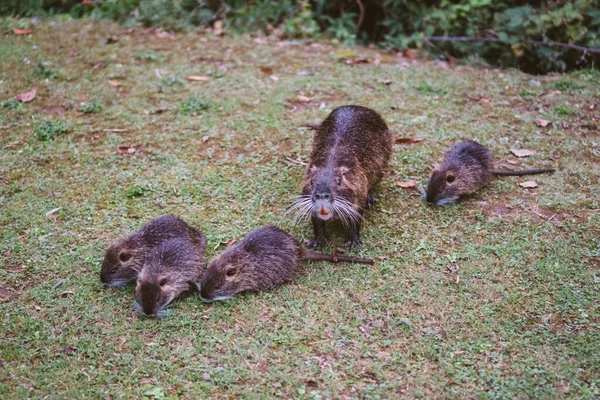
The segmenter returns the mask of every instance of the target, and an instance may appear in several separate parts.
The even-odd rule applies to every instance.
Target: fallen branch
[[[356,33],[357,38],[361,27],[364,20],[365,13],[365,9],[363,4],[361,0],[356,0],[356,4],[357,3],[360,10],[360,14],[359,19],[357,23],[356,32]]]
[[[430,36],[421,38],[428,44],[432,44],[427,42],[438,41],[467,41],[490,42],[501,42],[500,38],[490,37],[460,36],[456,37],[444,36]],[[550,41],[537,41],[528,39],[524,42],[536,46],[551,46],[560,47],[578,50],[587,53],[600,53],[600,48],[590,48],[572,44]]]

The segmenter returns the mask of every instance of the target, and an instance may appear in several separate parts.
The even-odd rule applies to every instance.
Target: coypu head
[[[254,289],[245,275],[245,266],[242,259],[243,255],[238,252],[232,251],[226,251],[210,262],[206,271],[203,276],[200,286],[200,299],[207,302],[228,300],[245,291]]]
[[[421,195],[429,205],[443,206],[455,203],[464,193],[462,178],[459,171],[450,169],[435,169],[429,179],[426,192],[421,192]]]
[[[353,222],[362,219],[362,217],[355,207],[351,200],[353,198],[354,191],[350,185],[352,170],[346,166],[332,167],[328,166],[324,167],[318,167],[313,165],[307,170],[304,178],[302,195],[296,198],[288,213],[292,212],[296,213],[296,219],[306,219],[313,217],[326,221],[333,218],[340,219],[346,226]]]
[[[165,241],[150,251],[146,258],[146,262],[138,275],[134,308],[140,314],[153,317],[161,317],[167,314],[167,306],[174,300],[195,289],[193,282],[200,277],[205,266],[203,253],[204,247],[193,242],[186,238],[174,238]]]
[[[142,267],[144,260],[144,255],[143,246],[139,242],[138,238],[134,236],[130,236],[111,245],[105,254],[100,273],[100,279],[103,284],[107,286],[121,286],[129,284],[135,280],[139,271]]]

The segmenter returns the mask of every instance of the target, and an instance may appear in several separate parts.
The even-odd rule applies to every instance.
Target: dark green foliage
[[[66,122],[61,120],[55,121],[44,121],[34,126],[34,134],[37,139],[41,141],[47,141],[52,140],[58,136],[65,134],[68,130]]]
[[[81,103],[80,107],[80,111],[87,114],[96,113],[98,113],[102,111],[102,105],[100,101],[96,100],[89,102]]]
[[[37,65],[39,75],[43,78],[52,80],[61,78],[63,76],[58,68],[52,68],[47,65],[47,64],[40,62]]]
[[[179,109],[181,114],[186,115],[194,115],[201,111],[206,110],[210,108],[210,102],[192,97],[190,97],[180,103]]]
[[[438,57],[450,56],[459,58],[475,55],[491,65],[519,68],[528,72],[539,73],[597,66],[600,60],[600,53],[587,53],[578,49],[556,46],[553,42],[600,49],[600,0],[579,0],[567,2],[525,2],[514,0],[497,1],[487,0],[432,0],[428,1],[406,0],[362,0],[363,11],[355,0],[328,1],[324,0],[258,0],[254,1],[234,0],[229,2],[186,0],[95,0],[91,6],[72,0],[32,0],[26,1],[10,0],[0,5],[0,15],[30,16],[68,13],[76,17],[87,15],[97,18],[108,18],[121,22],[139,22],[146,26],[160,26],[166,29],[178,30],[211,25],[216,19],[223,19],[233,29],[245,32],[260,30],[267,31],[277,28],[287,37],[304,38],[319,38],[321,34],[344,43],[378,43],[385,48],[399,50],[417,47],[426,49]],[[467,37],[471,40],[456,41],[423,39],[440,36]]]

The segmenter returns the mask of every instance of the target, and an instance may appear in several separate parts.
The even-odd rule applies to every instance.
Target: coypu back
[[[360,167],[367,179],[368,190],[380,179],[392,153],[392,140],[386,123],[376,111],[362,106],[348,105],[336,108],[329,115],[316,129],[313,140],[312,152],[307,170],[314,166],[335,168],[337,166]]]
[[[189,283],[199,280],[206,267],[206,261],[204,257],[204,246],[200,243],[194,242],[186,238],[179,237],[177,238],[167,239],[151,250],[147,256],[143,267],[138,275],[136,293],[136,311],[151,316],[160,316],[165,312],[165,307],[175,299],[182,296],[195,287]]]
[[[101,283],[111,286],[125,285],[134,281],[144,262],[145,255],[154,247],[166,240],[173,238],[184,238],[199,246],[204,250],[206,246],[206,237],[201,231],[189,225],[180,219],[172,215],[165,215],[153,219],[131,234],[117,241],[110,246],[105,255],[100,274]]]

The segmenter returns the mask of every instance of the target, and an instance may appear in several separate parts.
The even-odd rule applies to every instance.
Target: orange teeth
[[[328,212],[323,206],[320,210],[320,214],[323,215],[328,215]]]

